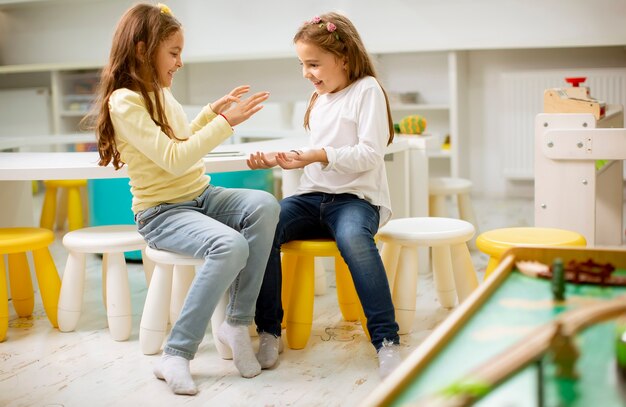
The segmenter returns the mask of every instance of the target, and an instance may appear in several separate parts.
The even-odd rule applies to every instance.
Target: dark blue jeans
[[[281,212],[257,304],[255,320],[258,331],[280,336],[283,313],[281,298],[281,288],[282,278],[280,248],[282,244],[290,241],[320,238],[330,238],[334,239],[343,258],[348,266],[366,317],[372,344],[378,350],[382,346],[383,340],[399,343],[398,328],[387,278],[374,238],[378,230],[379,220],[378,208],[352,194],[342,194],[310,193],[286,198],[280,202]]]

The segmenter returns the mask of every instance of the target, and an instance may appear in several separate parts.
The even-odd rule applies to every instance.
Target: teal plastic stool
[[[132,197],[128,178],[118,178],[116,179],[98,179],[88,180],[88,196],[91,226],[134,224],[134,215],[131,209],[132,203]],[[233,188],[242,188],[263,190],[274,194],[274,183],[273,172],[270,168],[266,170],[251,170],[210,174],[212,185]],[[125,252],[125,258],[131,260],[141,260],[141,251]]]

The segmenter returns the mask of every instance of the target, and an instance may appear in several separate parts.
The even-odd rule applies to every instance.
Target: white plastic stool
[[[451,196],[456,196],[460,220],[461,219],[471,222],[477,229],[477,225],[470,197],[472,182],[469,180],[461,178],[439,177],[431,177],[429,180],[429,200],[430,216],[439,217],[450,217],[446,208],[446,197]]]
[[[110,225],[84,228],[68,232],[63,239],[63,244],[69,252],[61,286],[58,308],[58,317],[59,329],[64,332],[73,331],[76,327],[81,313],[85,274],[85,253],[102,253],[102,281],[103,299],[105,303],[110,334],[114,340],[119,341],[127,340],[130,336],[132,324],[132,317],[129,285],[125,260],[123,252],[145,249],[146,244],[142,236],[138,233],[135,225]],[[142,258],[147,282],[149,283],[153,265],[143,254]]]
[[[204,259],[195,258],[180,254],[146,247],[146,254],[155,264],[153,275],[148,290],[141,320],[139,338],[142,352],[147,355],[156,353],[160,350],[166,335],[169,310],[169,320],[173,325],[178,318],[189,288],[195,276],[195,267],[204,264]],[[222,359],[232,359],[232,351],[217,339],[216,334],[219,327],[224,320],[228,299],[228,290],[222,297],[213,314],[211,322],[215,345]]]
[[[382,243],[382,251],[381,255],[390,284],[400,334],[410,333],[415,314],[418,279],[418,247],[430,247],[432,251],[432,261],[433,275],[439,301],[442,307],[451,308],[456,304],[457,296],[459,304],[479,285],[466,243],[472,238],[475,232],[474,226],[466,221],[449,218],[425,217],[395,219],[390,221],[378,231],[377,240]]]

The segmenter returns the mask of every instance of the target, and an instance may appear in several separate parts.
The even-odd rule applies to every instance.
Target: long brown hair
[[[348,83],[351,84],[357,80],[366,76],[372,76],[378,80],[374,66],[355,27],[347,17],[335,12],[330,12],[321,15],[302,25],[294,37],[293,42],[301,41],[313,44],[325,51],[334,55],[338,58],[345,58],[348,72]],[[388,145],[393,141],[394,129],[388,97],[381,84],[386,103],[389,132]],[[310,100],[304,118],[304,128],[309,129],[309,119],[312,108],[319,95],[315,91]],[[337,27],[333,31],[326,29],[329,23]]]
[[[162,93],[154,63],[159,45],[177,31],[183,28],[165,5],[137,4],[126,11],[119,21],[114,34],[108,63],[102,70],[96,101],[92,112],[81,121],[81,127],[95,130],[100,158],[98,165],[105,166],[112,162],[116,170],[124,166],[116,146],[115,136],[108,105],[109,98],[114,91],[121,88],[127,88],[140,92],[152,119],[170,138],[176,138],[164,112]],[[145,52],[141,59],[137,53],[137,45],[141,42],[145,43]],[[154,104],[150,100],[149,91],[154,93]]]

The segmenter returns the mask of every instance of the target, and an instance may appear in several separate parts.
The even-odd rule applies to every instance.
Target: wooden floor
[[[380,382],[375,351],[365,337],[359,324],[342,321],[336,301],[333,271],[327,271],[328,290],[326,294],[315,297],[315,315],[312,336],[305,350],[284,349],[279,366],[252,379],[244,379],[238,373],[232,362],[220,359],[212,343],[212,335],[207,335],[191,365],[192,373],[200,391],[196,396],[174,396],[165,383],[156,379],[152,373],[152,367],[160,355],[146,356],[141,353],[138,340],[138,328],[147,286],[139,264],[128,264],[133,308],[133,330],[129,341],[115,342],[109,336],[102,300],[100,266],[100,258],[93,256],[88,259],[83,310],[76,332],[62,333],[51,327],[44,313],[37,292],[34,316],[27,318],[17,318],[10,303],[10,321],[6,340],[0,344],[0,406],[334,406],[357,406]],[[407,356],[451,311],[440,308],[434,294],[432,277],[424,273],[419,280],[417,311],[412,333],[401,336],[403,356]],[[481,231],[506,226],[532,226],[532,201],[520,199],[503,201],[475,201],[474,205]],[[63,232],[59,232],[51,250],[60,275],[64,270],[66,254],[60,242]],[[473,252],[472,257],[480,279],[487,259],[482,253]]]

